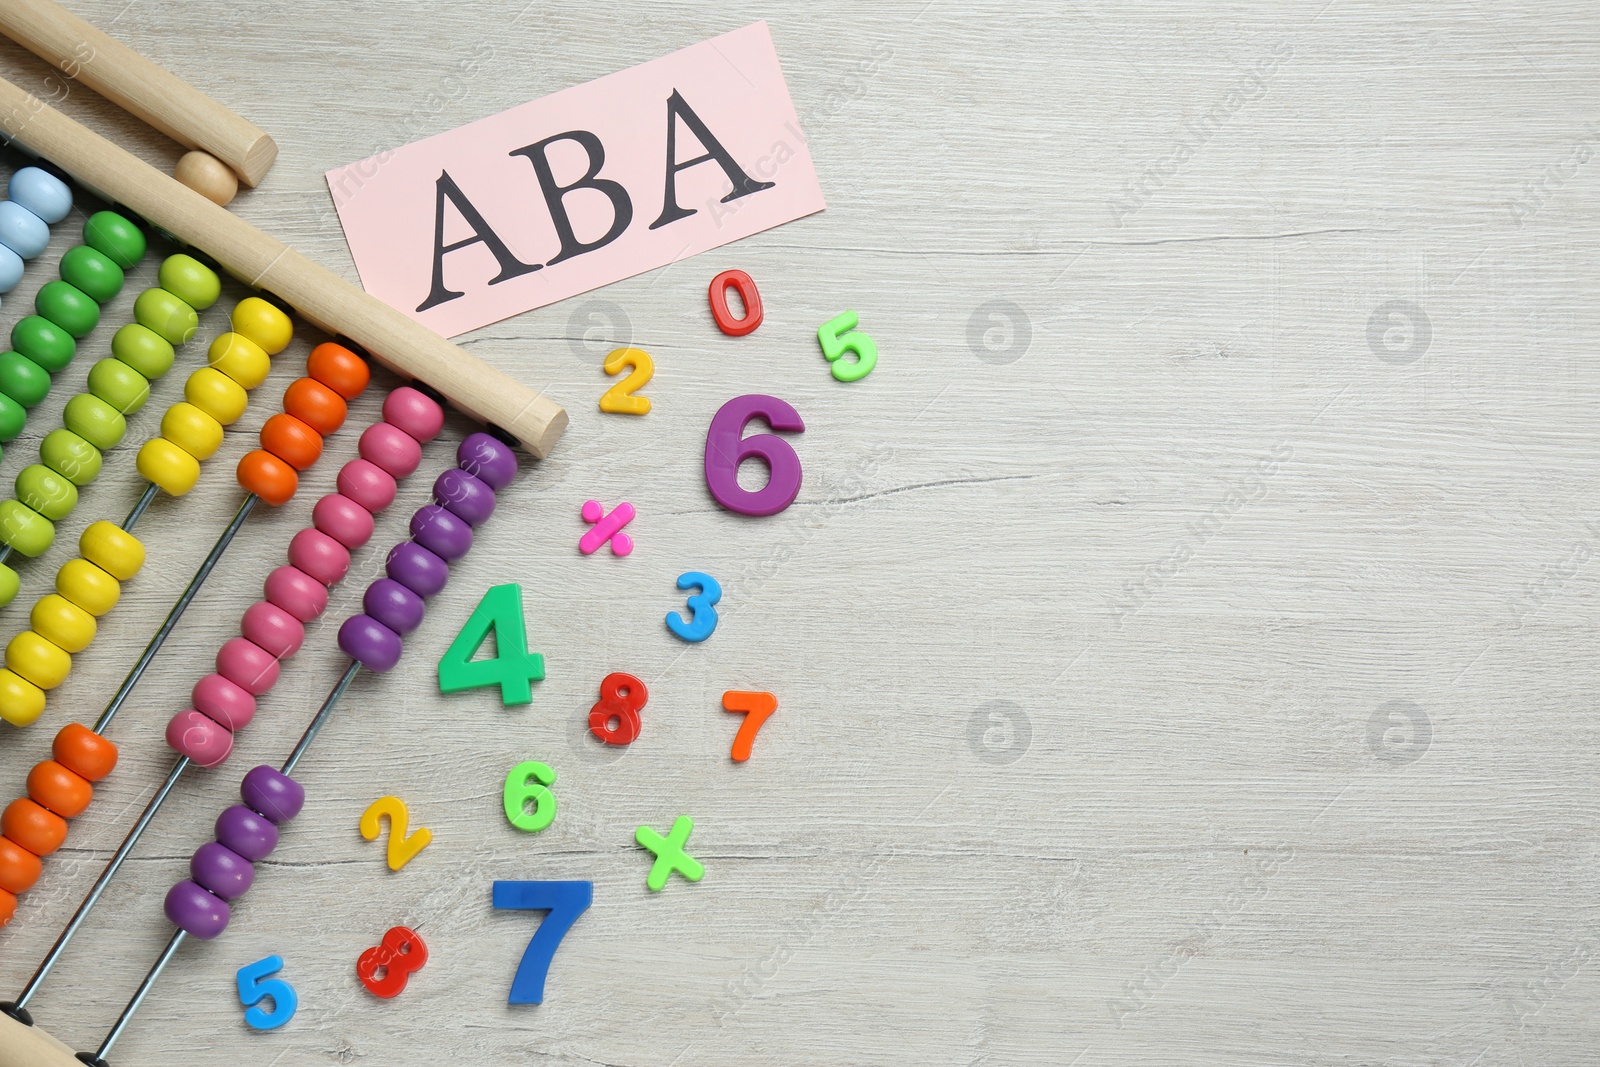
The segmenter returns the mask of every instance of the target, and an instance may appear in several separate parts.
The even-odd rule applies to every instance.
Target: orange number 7
[[[726,691],[722,699],[723,708],[730,712],[746,713],[746,717],[732,743],[731,756],[735,762],[743,762],[749,759],[756,734],[766,719],[777,710],[778,703],[774,695],[768,692]]]

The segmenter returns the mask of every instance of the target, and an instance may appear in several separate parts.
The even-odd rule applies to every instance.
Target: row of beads
[[[364,612],[345,621],[339,632],[340,649],[364,667],[379,672],[390,670],[400,659],[404,635],[419,626],[425,611],[424,599],[440,591],[448,579],[449,563],[463,556],[472,544],[471,530],[493,514],[496,490],[505,488],[516,475],[517,462],[512,448],[487,433],[474,433],[457,449],[457,466],[441,475],[434,485],[434,502],[415,512],[410,527],[413,538],[396,546],[389,554],[385,577],[371,583],[363,599]],[[254,881],[253,862],[265,858],[276,845],[279,827],[294,817],[304,804],[304,788],[270,766],[257,766],[246,775],[240,789],[246,804],[226,809],[216,824],[217,842],[203,846],[191,857],[190,878],[176,883],[165,897],[164,912],[170,921],[191,935],[208,941],[223,932],[231,919],[231,902],[244,894]]]
[[[0,293],[8,293],[19,284],[24,272],[24,261],[39,256],[48,246],[51,226],[65,218],[73,206],[70,188],[54,176],[37,167],[23,167],[13,174],[8,185],[8,199],[0,204]]]
[[[211,346],[212,365],[193,372],[186,387],[186,400],[172,406],[162,421],[164,437],[147,442],[139,457],[140,472],[150,481],[171,493],[187,492],[198,476],[199,459],[209,457],[221,443],[222,427],[237,420],[245,411],[247,392],[266,378],[272,354],[282,351],[292,337],[292,323],[286,314],[264,300],[250,296],[236,305],[231,320],[235,332],[224,334]],[[71,671],[71,654],[82,651],[93,639],[96,627],[93,619],[115,604],[115,597],[99,612],[81,604],[78,612],[55,611],[59,597],[46,596],[37,603],[30,618],[33,629],[18,634],[5,648],[5,668],[0,670],[0,719],[21,727],[36,720],[47,705],[46,691],[60,685]],[[106,571],[113,582],[130,580],[142,567],[145,549],[132,535],[103,520],[85,529],[85,540],[93,532],[116,548],[100,552],[109,562],[84,550],[84,560],[71,560],[61,572],[87,561]],[[151,463],[146,450],[156,441],[172,450],[155,452]]]
[[[87,390],[68,401],[63,412],[66,434],[41,441],[41,462],[26,467],[16,476],[16,497],[0,503],[0,541],[26,556],[37,557],[54,542],[54,523],[70,514],[78,502],[78,486],[92,482],[102,467],[102,453],[119,444],[126,432],[126,415],[138,411],[148,399],[150,381],[164,375],[172,366],[175,345],[185,343],[199,327],[198,311],[210,307],[220,295],[221,281],[212,270],[185,254],[166,258],[159,270],[160,285],[145,291],[134,302],[135,323],[118,332],[121,354],[100,360],[89,373]],[[20,584],[14,570],[0,569],[0,606],[13,599]],[[89,317],[74,321],[58,314],[49,318],[72,336],[81,336]],[[49,385],[49,376],[40,370],[40,397]],[[97,305],[84,297],[97,320]],[[0,366],[0,381],[7,372]]]
[[[305,625],[321,615],[328,603],[328,589],[342,581],[351,565],[351,551],[363,547],[374,533],[374,514],[386,509],[396,496],[397,482],[413,473],[421,461],[421,445],[433,439],[443,427],[443,411],[439,404],[412,387],[404,386],[392,391],[383,403],[383,420],[366,429],[359,441],[359,457],[346,463],[338,476],[336,492],[325,495],[313,508],[313,525],[297,533],[288,547],[289,563],[274,570],[265,581],[265,597],[244,612],[240,635],[223,644],[216,657],[216,672],[201,679],[192,690],[192,707],[172,717],[165,735],[172,749],[204,767],[215,767],[227,759],[233,747],[233,734],[253,719],[257,699],[277,682],[280,661],[296,652],[304,639]],[[261,470],[248,455],[239,467],[241,485]]]
[[[321,455],[324,436],[341,426],[348,410],[345,402],[358,396],[366,387],[370,372],[359,356],[339,344],[325,343],[314,348],[307,362],[307,375],[292,383],[285,392],[282,412],[268,419],[259,433],[261,447],[247,454],[237,466],[237,480],[243,488],[275,507],[287,502],[298,490],[298,472],[311,467]]]
[[[27,410],[39,404],[51,390],[52,378],[76,356],[78,340],[99,325],[100,307],[120,293],[125,280],[124,271],[140,262],[147,248],[143,234],[135,223],[107,210],[92,215],[84,225],[84,243],[69,250],[60,261],[60,279],[45,284],[35,296],[36,314],[20,319],[11,332],[12,350],[0,354],[0,442],[10,442],[18,436],[26,423]]]
[[[416,511],[410,523],[411,539],[396,546],[387,556],[386,577],[373,582],[363,598],[364,613],[349,618],[340,628],[338,642],[345,654],[373,672],[386,672],[397,664],[403,651],[403,636],[421,624],[425,610],[424,600],[438,593],[448,580],[450,563],[463,556],[472,547],[472,529],[487,520],[495,508],[495,492],[511,484],[518,467],[513,448],[489,434],[480,432],[468,436],[457,449],[457,468],[444,472],[434,484],[433,502]]]
[[[263,764],[246,773],[240,788],[243,804],[228,807],[215,823],[215,841],[202,846],[194,853],[190,865],[191,878],[176,883],[165,897],[164,911],[169,920],[195,937],[210,940],[224,931],[232,914],[228,901],[241,897],[254,881],[254,862],[267,858],[279,840],[279,827],[291,821],[301,810],[305,797],[304,789],[289,776]]]
[[[53,758],[37,763],[27,777],[28,797],[16,799],[0,815],[0,875],[0,927],[9,922],[15,911],[17,894],[27,891],[38,880],[42,867],[40,858],[58,849],[66,837],[66,820],[80,814],[92,800],[93,784],[109,775],[117,763],[117,746],[79,724],[71,724],[59,731],[52,746]]]

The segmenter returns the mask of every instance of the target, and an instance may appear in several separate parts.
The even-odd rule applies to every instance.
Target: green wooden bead
[[[113,338],[111,348],[116,357],[149,380],[159,379],[172,367],[175,357],[173,345],[148,327],[135,323],[130,323],[120,328]]]
[[[82,338],[98,324],[100,313],[99,305],[85,293],[69,282],[58,280],[45,284],[36,294],[35,304],[38,314],[59,326],[76,338]]]
[[[11,339],[13,348],[50,373],[55,373],[70,363],[76,352],[76,342],[73,336],[52,322],[38,315],[31,315],[20,320],[12,330]]]
[[[144,406],[149,396],[149,384],[148,379],[120,360],[110,356],[99,361],[91,368],[88,378],[88,384],[91,392],[125,415],[134,413]]]
[[[17,476],[15,486],[17,500],[47,519],[58,521],[68,516],[76,506],[78,493],[73,483],[48,467],[38,464],[26,466]]]
[[[213,305],[221,294],[221,282],[216,273],[192,257],[179,253],[166,258],[159,268],[158,280],[161,287],[179,298],[196,310],[201,312]]]
[[[40,445],[40,459],[46,466],[79,486],[87,485],[95,480],[102,466],[101,452],[77,434],[68,429],[58,428],[45,436]]]
[[[14,570],[0,563],[0,607],[7,605],[15,598],[20,589],[20,578]]]
[[[10,397],[0,392],[0,442],[9,442],[15,439],[24,427],[27,417],[25,409]]]
[[[111,211],[102,211],[94,214],[86,221],[83,232],[84,241],[87,245],[111,259],[120,269],[127,270],[137,264],[144,256],[147,245],[144,235],[136,225],[127,219]]]
[[[107,256],[87,245],[80,245],[71,249],[63,256],[60,267],[61,277],[88,295],[102,306],[115,297],[121,290],[125,278],[123,270]]]
[[[65,407],[63,418],[66,427],[103,452],[115,447],[126,433],[126,422],[121,413],[105,401],[90,393],[83,393],[72,398]]]
[[[50,386],[50,375],[37,364],[15,351],[0,353],[0,390],[24,408],[31,408],[40,402],[48,393]]]
[[[153,331],[173,345],[185,344],[199,328],[198,316],[194,308],[167,290],[156,287],[145,290],[135,301],[134,310],[136,321]]]
[[[0,501],[0,542],[29,557],[36,557],[49,548],[54,536],[53,522],[16,500]]]

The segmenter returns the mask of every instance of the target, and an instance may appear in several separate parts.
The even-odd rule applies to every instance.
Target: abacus
[[[113,341],[114,358],[90,373],[90,390],[68,405],[67,426],[41,443],[41,461],[18,476],[18,498],[0,506],[0,607],[15,597],[21,579],[4,562],[12,553],[39,556],[53,540],[53,522],[73,510],[79,489],[99,475],[102,452],[121,441],[127,421],[221,290],[219,270],[259,291],[235,307],[230,325],[137,459],[148,486],[121,526],[97,521],[30,616],[32,628],[11,641],[0,677],[0,716],[23,726],[43,713],[46,691],[61,681],[144,558],[131,529],[159,491],[182,496],[198,482],[200,462],[212,455],[292,333],[291,311],[340,340],[315,347],[307,367],[236,472],[246,498],[93,727],[67,725],[0,822],[0,926],[66,835],[66,819],[80,814],[116,763],[116,747],[102,735],[255,503],[284,504],[368,380],[365,356],[412,380],[385,398],[382,420],[361,434],[358,451],[289,546],[289,562],[266,577],[263,599],[252,607],[165,733],[180,758],[17,1000],[0,1006],[0,1067],[102,1062],[182,940],[221,934],[230,911],[305,795],[288,776],[360,668],[391,670],[434,596],[517,471],[516,446],[542,459],[565,429],[566,414],[550,400],[484,364],[225,211],[240,179],[254,186],[277,153],[269,137],[124,47],[44,0],[28,0],[0,13],[0,30],[70,71],[191,148],[171,179],[0,78],[0,138],[42,161],[11,193],[40,225],[23,220],[28,249],[70,210],[71,195],[54,168],[118,207],[91,217],[83,246],[63,258],[63,289],[41,306],[17,351],[62,366],[145,250],[136,218],[189,247],[163,264],[159,285],[135,302],[135,319]],[[351,661],[280,771],[260,766],[245,777],[244,802],[218,819],[218,841],[196,852],[189,879],[169,892],[165,912],[179,929],[97,1052],[78,1056],[34,1026],[25,1006],[188,766],[218,767],[305,635],[304,625],[320,615],[398,487],[421,463],[423,445],[441,432],[446,401],[492,429],[469,436],[410,525],[411,539],[395,547],[357,614],[340,626],[339,645]],[[18,420],[0,399],[0,435]],[[0,244],[6,244],[6,210],[0,204]],[[0,394],[6,395],[5,362],[0,356]],[[0,282],[11,262],[0,254]]]

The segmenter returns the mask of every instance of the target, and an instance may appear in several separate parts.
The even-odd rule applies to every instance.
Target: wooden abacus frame
[[[148,164],[72,120],[7,80],[0,79],[0,137],[60,167],[88,190],[126,208],[177,239],[208,254],[237,280],[283,299],[312,325],[365,347],[376,361],[403,377],[423,381],[466,415],[512,434],[530,454],[543,459],[558,440],[568,421],[564,410],[544,395],[490,366]]]

